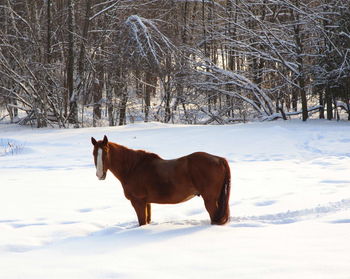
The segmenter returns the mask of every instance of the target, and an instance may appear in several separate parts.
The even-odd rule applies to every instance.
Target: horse
[[[96,171],[96,175],[99,180],[105,180],[108,169],[119,180],[123,188],[125,197],[130,201],[136,213],[138,220],[140,226],[151,223],[151,203],[164,204],[174,204],[184,202],[196,196],[200,196],[203,198],[205,207],[209,214],[212,225],[221,225],[226,224],[229,220],[230,213],[229,206],[231,172],[227,159],[203,152],[196,152],[176,159],[168,160],[162,159],[159,155],[141,150],[134,150],[118,144],[109,141],[106,135],[103,139],[98,141],[91,136],[91,142],[93,145],[93,154]]]

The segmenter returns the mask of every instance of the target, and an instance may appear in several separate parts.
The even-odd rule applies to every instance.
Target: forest
[[[298,118],[306,122],[308,118],[317,118],[350,120],[350,2],[345,0],[150,0],[0,0],[0,121],[7,118],[10,122],[39,127],[56,126],[60,127],[115,126],[141,121],[158,121],[166,123],[205,124],[226,124],[256,120],[263,121]]]

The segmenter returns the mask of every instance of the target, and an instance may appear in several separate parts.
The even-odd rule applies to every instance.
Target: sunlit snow
[[[0,278],[46,279],[131,278],[299,278],[338,278],[350,279],[350,122],[334,122],[313,120],[306,123],[295,121],[241,124],[229,126],[191,126],[151,123],[112,127],[73,129],[40,129],[0,124]],[[152,224],[138,228],[136,215],[129,201],[125,199],[120,183],[110,172],[104,181],[98,181],[92,155],[91,136],[101,140],[105,134],[110,140],[129,147],[154,152],[167,159],[179,157],[195,151],[204,151],[228,158],[231,167],[232,183],[230,204],[232,221],[224,226],[211,226],[201,198],[197,197],[185,203],[174,205],[152,205]]]

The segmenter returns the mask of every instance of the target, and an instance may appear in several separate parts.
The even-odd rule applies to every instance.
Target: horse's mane
[[[160,156],[154,153],[143,150],[139,150],[131,149],[125,146],[111,142],[109,142],[110,146],[111,146],[118,149],[119,154],[135,157],[131,159],[134,159],[138,158],[143,159],[162,159]]]
[[[133,150],[138,153],[140,157],[143,157],[145,159],[162,159],[159,155],[154,153],[143,150]]]
[[[119,144],[111,142],[108,142],[109,147],[112,154],[111,163],[118,161],[122,161],[123,162],[118,171],[123,178],[126,178],[131,171],[141,162],[154,161],[152,160],[162,159],[160,156],[154,153],[143,150],[137,150],[131,149]]]

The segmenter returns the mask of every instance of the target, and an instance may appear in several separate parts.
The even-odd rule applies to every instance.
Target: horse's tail
[[[222,162],[224,166],[225,170],[225,174],[224,179],[219,198],[218,203],[218,207],[215,216],[214,224],[222,225],[228,222],[230,218],[230,213],[229,202],[231,183],[231,177],[230,168],[228,163],[226,159],[223,159]]]

